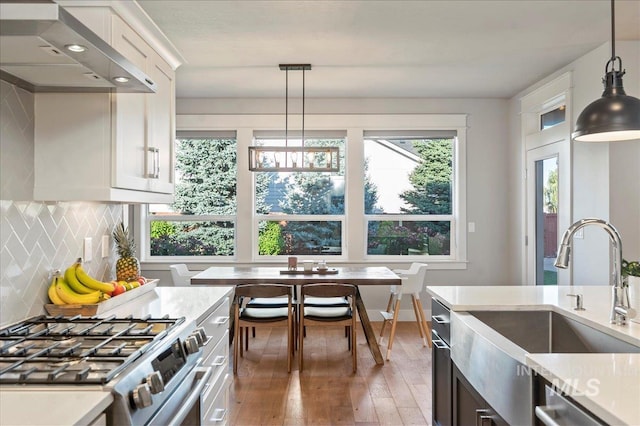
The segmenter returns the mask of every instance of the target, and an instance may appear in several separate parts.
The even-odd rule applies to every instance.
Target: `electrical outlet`
[[[91,261],[92,259],[92,238],[90,237],[86,237],[85,239],[84,237],[83,254],[83,262],[87,263]]]
[[[109,243],[109,236],[107,235],[103,235],[102,238],[102,242],[101,246],[102,250],[102,258],[104,258],[109,257],[110,250]]]
[[[475,222],[469,222],[468,225],[468,232],[470,233],[474,233],[475,231]]]

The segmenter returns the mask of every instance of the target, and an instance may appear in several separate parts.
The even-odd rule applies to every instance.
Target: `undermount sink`
[[[640,353],[640,347],[631,344],[562,315],[552,311],[478,311],[469,313],[528,353]]]

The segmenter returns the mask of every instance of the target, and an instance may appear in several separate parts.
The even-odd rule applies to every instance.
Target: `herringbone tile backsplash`
[[[48,302],[46,292],[51,270],[67,268],[76,258],[81,257],[85,237],[92,237],[92,261],[84,265],[87,271],[96,277],[105,280],[112,279],[116,256],[112,246],[107,257],[102,258],[101,236],[108,235],[112,245],[111,232],[123,218],[122,205],[79,202],[42,202],[32,201],[33,175],[33,109],[34,95],[0,80],[0,154],[1,158],[0,183],[1,187],[0,212],[0,325],[5,325],[33,315],[44,314],[44,304]]]

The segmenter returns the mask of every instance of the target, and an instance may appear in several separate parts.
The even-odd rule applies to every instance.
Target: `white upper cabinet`
[[[57,200],[167,203],[173,201],[174,183],[175,92],[175,68],[162,58],[147,42],[109,7],[73,7],[68,10],[139,68],[158,86],[155,94],[125,93],[37,93],[35,103],[35,179],[34,198],[40,200]]]

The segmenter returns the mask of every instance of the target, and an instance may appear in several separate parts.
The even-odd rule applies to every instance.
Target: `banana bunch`
[[[81,259],[78,259],[75,263],[65,270],[64,277],[65,280],[68,284],[76,293],[83,294],[89,294],[97,290],[110,295],[114,290],[114,284],[100,281],[90,276],[82,267]]]
[[[51,283],[48,289],[48,295],[51,302],[57,305],[70,304],[95,304],[110,298],[115,288],[113,284],[100,281],[90,276],[83,268],[81,263],[81,259],[79,259],[64,271],[64,275],[61,275],[58,270],[54,275]]]
[[[89,293],[79,293],[73,290],[70,285],[66,282],[64,277],[60,273],[55,273],[48,290],[48,295],[51,302],[57,305],[76,304],[94,304],[99,303],[110,298],[110,295],[98,290],[95,290]]]

